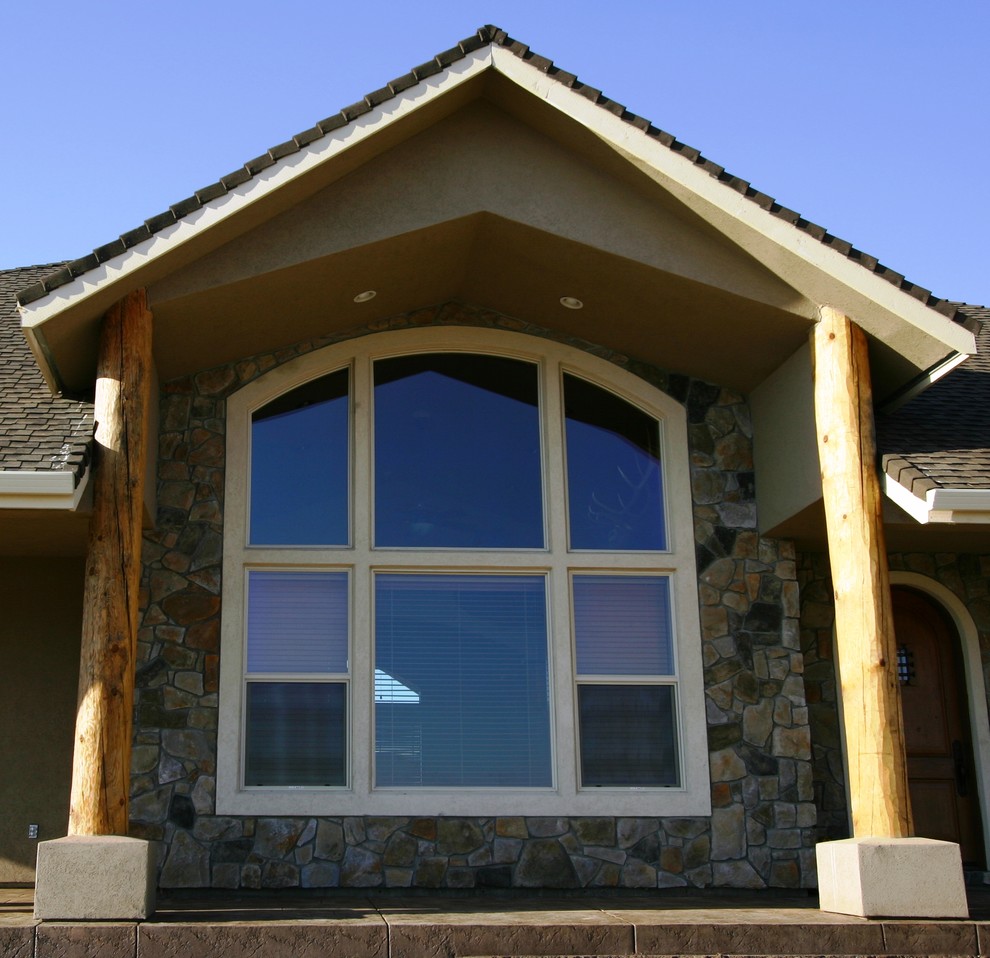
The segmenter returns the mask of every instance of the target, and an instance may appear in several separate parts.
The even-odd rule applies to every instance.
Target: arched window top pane
[[[537,365],[505,357],[456,353],[430,353],[384,359],[374,363],[375,546],[382,547],[497,548],[542,548],[544,544],[543,505]]]
[[[604,389],[576,376],[564,374],[564,393],[570,545],[571,549],[620,551],[663,550],[667,547],[663,504],[659,422],[632,404]]]
[[[349,370],[343,369],[309,382],[271,401],[252,414],[250,540],[253,545],[346,545],[348,541],[349,411]]]

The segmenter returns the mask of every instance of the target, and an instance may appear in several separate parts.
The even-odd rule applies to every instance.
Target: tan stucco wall
[[[782,308],[802,309],[800,297],[763,266],[701,223],[652,186],[647,193],[611,176],[587,164],[544,135],[512,119],[491,104],[476,103],[384,155],[300,205],[150,288],[153,303],[179,298],[204,290],[485,211],[655,268]]]
[[[83,572],[83,560],[76,558],[0,558],[0,704],[0,882],[33,882],[37,841],[27,839],[28,823],[38,823],[42,840],[66,834],[74,715],[78,674]]]
[[[761,533],[794,536],[794,531],[780,525],[821,499],[821,481],[817,447],[810,348],[806,344],[750,394],[750,402],[752,414],[757,497]]]

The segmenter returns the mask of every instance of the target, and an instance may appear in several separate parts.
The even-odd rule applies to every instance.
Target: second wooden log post
[[[825,306],[812,336],[816,425],[835,606],[835,638],[841,689],[853,836],[908,837],[912,832],[901,700],[896,667],[896,653],[886,549],[882,520],[868,351],[865,333],[840,311]]]

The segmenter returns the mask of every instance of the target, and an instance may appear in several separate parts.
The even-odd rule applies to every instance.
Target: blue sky
[[[990,145],[990,5],[983,0],[827,0],[752,0],[748,3],[627,0],[561,3],[459,0],[351,2],[169,0],[165,2],[39,0],[9,5],[3,15],[4,44],[0,67],[0,268],[80,256],[448,47],[484,23],[493,23],[787,205],[943,297],[990,303],[990,179],[985,168]]]

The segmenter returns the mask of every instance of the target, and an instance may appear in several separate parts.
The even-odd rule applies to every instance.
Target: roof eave
[[[90,472],[88,468],[78,480],[74,473],[68,471],[42,470],[35,471],[21,470],[0,470],[0,509],[77,511],[86,493]]]
[[[884,474],[884,491],[891,500],[905,512],[921,524],[990,524],[990,489],[952,488],[941,487],[928,489],[923,497],[918,496],[889,475]]]

